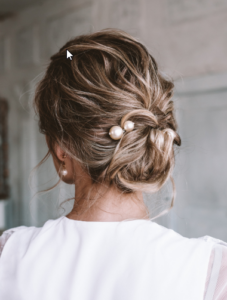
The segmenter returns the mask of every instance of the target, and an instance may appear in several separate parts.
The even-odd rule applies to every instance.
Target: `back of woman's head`
[[[114,29],[107,29],[95,33],[79,36],[68,42],[52,57],[44,78],[37,87],[35,99],[35,107],[39,115],[39,130],[47,136],[49,150],[54,156],[54,146],[57,142],[72,158],[80,162],[82,167],[90,176],[93,183],[104,183],[116,187],[124,193],[131,193],[138,190],[152,192],[158,191],[171,176],[174,164],[174,144],[180,145],[181,141],[179,136],[176,132],[176,123],[173,113],[173,103],[172,99],[174,85],[172,81],[165,79],[160,73],[154,59],[140,42],[123,31]],[[134,130],[124,133],[120,140],[114,140],[109,136],[109,131],[112,126],[117,125],[122,127],[127,120],[134,122]],[[72,60],[66,58],[66,49],[73,54]]]

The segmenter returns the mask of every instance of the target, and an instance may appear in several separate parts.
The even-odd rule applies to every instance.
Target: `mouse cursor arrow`
[[[66,54],[66,58],[68,59],[69,57],[71,61],[73,56],[67,49]]]

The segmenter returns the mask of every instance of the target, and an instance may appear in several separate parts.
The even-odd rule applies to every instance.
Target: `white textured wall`
[[[192,76],[214,72],[221,72],[227,70],[226,50],[227,52],[227,0],[221,0],[157,0],[155,1],[147,1],[145,12],[145,19],[143,29],[143,37],[162,65],[164,69],[169,71],[176,78],[183,76]]]
[[[49,57],[55,52],[71,37],[109,27],[117,27],[127,31],[141,40],[155,57],[163,70],[178,80],[178,98],[183,99],[177,113],[183,142],[182,148],[175,174],[178,192],[176,207],[169,215],[161,218],[159,222],[189,236],[196,236],[208,234],[227,240],[225,229],[227,222],[225,214],[225,182],[226,174],[222,162],[227,154],[227,144],[221,144],[227,126],[225,112],[226,94],[219,91],[226,90],[227,52],[227,0],[152,0],[97,0],[90,1],[74,0],[51,0],[39,6],[31,7],[21,12],[16,16],[0,24],[0,96],[6,97],[10,104],[9,134],[10,154],[10,175],[11,197],[7,204],[7,220],[6,227],[25,225],[41,226],[48,218],[55,218],[63,212],[56,209],[58,202],[72,195],[73,189],[65,189],[65,185],[46,195],[32,198],[37,189],[41,190],[56,182],[56,176],[50,159],[33,177],[32,190],[28,187],[28,175],[32,169],[46,153],[46,147],[43,136],[38,133],[37,124],[30,107],[35,84],[42,76]],[[168,188],[160,197],[168,204]],[[222,173],[221,177],[207,174],[214,169]],[[220,155],[213,156],[216,144],[220,145]],[[213,126],[210,122],[213,108],[217,103],[218,109],[214,112]],[[204,131],[199,131],[200,136],[196,138],[197,129],[199,125]],[[208,186],[212,186],[212,192],[204,192]],[[204,111],[200,112],[196,105],[204,107]],[[215,134],[211,129],[217,127],[219,131]],[[211,79],[207,80],[207,74],[213,74]],[[180,79],[185,77],[183,86]],[[204,152],[204,147],[210,149]]]

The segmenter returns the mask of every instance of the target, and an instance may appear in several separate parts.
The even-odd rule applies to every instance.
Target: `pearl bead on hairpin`
[[[126,121],[124,124],[124,130],[128,132],[132,131],[134,128],[134,123],[131,121]]]
[[[123,135],[123,133],[124,131],[129,132],[133,130],[134,128],[134,123],[131,121],[126,121],[124,124],[124,130],[119,126],[115,126],[111,127],[110,131],[109,132],[110,137],[115,140],[119,140]]]

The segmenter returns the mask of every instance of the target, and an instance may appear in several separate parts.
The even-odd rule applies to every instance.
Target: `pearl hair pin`
[[[134,123],[131,121],[126,121],[124,124],[124,130],[128,132],[132,131],[134,128]]]
[[[131,121],[126,121],[124,124],[124,129],[123,129],[119,126],[112,126],[109,132],[110,137],[115,140],[119,140],[123,135],[123,132],[129,132],[133,130],[134,128],[134,123]]]

